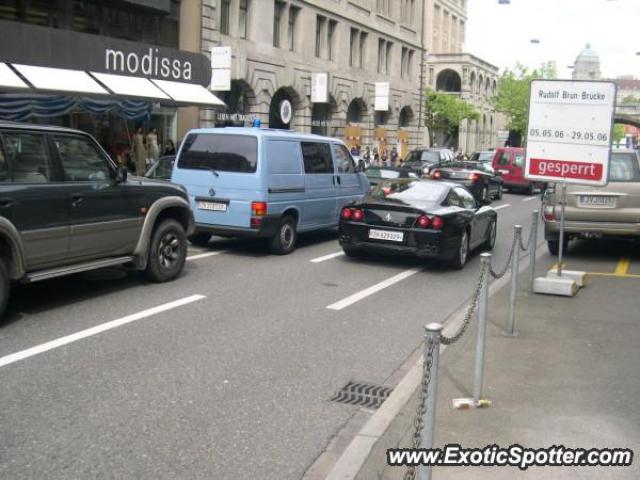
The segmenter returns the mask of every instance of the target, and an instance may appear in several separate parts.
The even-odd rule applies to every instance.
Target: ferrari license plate
[[[398,232],[392,231],[371,229],[369,232],[369,239],[386,240],[384,241],[402,242],[404,237],[403,232]]]
[[[578,204],[580,207],[593,208],[616,208],[616,198],[612,196],[590,195],[580,195],[578,198]]]
[[[197,201],[197,205],[198,209],[205,210],[223,212],[227,212],[227,204],[222,202]]]

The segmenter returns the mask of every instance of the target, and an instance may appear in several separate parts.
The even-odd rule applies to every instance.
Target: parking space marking
[[[617,276],[624,276],[627,274],[629,267],[630,260],[627,258],[622,257],[619,261],[616,267],[614,274]]]
[[[378,292],[403,280],[421,271],[421,268],[412,268],[396,275],[375,285],[374,285],[341,300],[326,307],[328,309],[339,311],[361,300]]]
[[[493,207],[494,210],[498,210],[506,208],[511,207],[511,204],[505,204],[495,207]]]
[[[312,263],[320,263],[344,255],[344,251],[340,251],[332,254],[330,254],[316,258],[315,258],[309,261]]]
[[[204,295],[195,294],[181,299],[144,310],[125,317],[114,320],[38,345],[0,358],[0,368],[19,361],[69,344],[104,332],[160,313],[180,307],[206,298]]]
[[[522,199],[522,202],[526,202],[534,200],[539,198],[539,196],[534,196],[530,197]]]
[[[190,261],[191,260],[195,260],[221,254],[225,252],[224,250],[218,250],[220,251],[216,251],[199,254],[188,256],[187,255],[186,260]]]
[[[626,274],[622,275],[614,273],[591,272],[586,272],[588,276],[594,276],[610,278],[625,278],[640,279],[640,275],[630,274]]]

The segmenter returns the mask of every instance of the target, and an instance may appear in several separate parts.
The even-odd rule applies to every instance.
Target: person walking
[[[146,162],[147,154],[146,149],[144,143],[144,139],[142,127],[138,127],[132,138],[131,144],[132,146],[132,153],[133,159],[135,166],[136,174],[142,176],[146,170]]]
[[[370,166],[371,166],[371,159],[372,161],[370,148],[368,145],[365,149],[365,152],[363,156],[364,161],[367,168]]]
[[[163,153],[164,156],[176,155],[176,150],[174,142],[170,139],[169,138],[165,144],[165,147]]]
[[[398,152],[396,147],[394,146],[392,149],[390,156],[390,162],[392,167],[396,167],[397,166],[398,156]]]
[[[147,155],[150,163],[153,163],[159,159],[159,151],[157,129],[153,127],[149,133],[148,133],[146,137]]]

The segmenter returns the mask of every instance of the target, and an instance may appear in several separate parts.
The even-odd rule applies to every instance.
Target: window
[[[408,74],[408,48],[404,47],[402,47],[401,56],[401,76],[402,78],[406,78]]]
[[[290,51],[295,51],[296,32],[297,16],[298,18],[299,8],[292,6],[289,8],[288,29],[288,47]]]
[[[352,66],[356,65],[357,53],[359,38],[359,31],[354,28],[350,28],[350,42],[349,61],[349,65]]]
[[[266,156],[268,164],[269,173],[274,174],[301,174],[301,168],[299,156],[300,149],[298,141],[287,141],[269,140],[266,145]]]
[[[2,141],[4,148],[5,161],[4,172],[0,172],[3,177],[3,181],[7,181],[9,176],[14,183],[44,183],[50,180],[49,154],[46,141],[44,136],[40,134],[16,132],[9,132],[2,135]]]
[[[248,13],[250,0],[240,0],[239,13],[239,34],[240,38],[246,39],[247,37]]]
[[[525,159],[523,154],[516,154],[515,157],[514,164],[515,166],[520,168],[524,168],[525,164]]]
[[[335,33],[337,25],[337,21],[331,20],[329,21],[327,41],[328,45],[328,56],[329,60],[334,60],[334,45]]]
[[[370,195],[374,198],[386,198],[399,200],[405,202],[418,201],[430,203],[440,203],[447,192],[448,187],[443,184],[435,182],[424,182],[399,179],[397,180],[386,180],[381,182],[371,191]]]
[[[505,165],[510,165],[510,153],[508,152],[504,152],[500,158],[498,162],[498,165],[507,166]]]
[[[414,50],[410,50],[408,56],[408,61],[407,72],[409,77],[413,76],[413,72],[414,56],[415,52]]]
[[[229,35],[229,27],[230,5],[230,0],[222,0],[221,4],[220,19],[220,31],[222,34]]]
[[[334,144],[333,146],[334,154],[339,174],[340,173],[355,173],[356,169],[354,161],[349,151],[342,145],[338,145]]]
[[[221,171],[247,173],[255,173],[257,166],[257,140],[254,136],[214,134],[191,134],[186,138],[179,157],[179,168],[199,170]]]
[[[378,73],[386,73],[384,69],[386,65],[386,55],[385,40],[381,39],[379,39],[378,46],[378,65],[377,69]]]
[[[85,137],[75,136],[60,136],[56,135],[54,138],[60,160],[63,166],[66,181],[103,181],[111,179],[113,173],[106,159],[91,140]]]
[[[466,190],[461,188],[455,188],[456,193],[462,202],[462,208],[469,209],[476,209],[476,202],[472,194]]]
[[[391,55],[393,43],[387,41],[386,46],[386,50],[385,63],[386,61],[385,69],[385,73],[389,74],[392,72],[391,67]]]
[[[325,22],[326,24],[326,18],[318,15],[316,19],[316,33],[315,52],[315,56],[319,59],[322,55],[322,34],[324,27]]]
[[[462,199],[458,196],[457,191],[458,190],[451,190],[448,196],[447,201],[447,205],[461,208],[465,208],[462,206],[464,205]]]
[[[310,174],[334,174],[334,169],[329,144],[323,143],[302,142],[302,151],[304,162],[305,173]]]
[[[367,42],[368,34],[364,32],[360,32],[360,36],[359,55],[358,64],[361,69],[365,63],[366,59],[366,46]]]
[[[611,155],[609,178],[611,182],[638,181],[640,180],[640,174],[637,154],[631,153],[613,152]]]
[[[281,32],[282,12],[283,14],[285,4],[276,0],[274,8],[273,33],[273,47],[281,47]]]

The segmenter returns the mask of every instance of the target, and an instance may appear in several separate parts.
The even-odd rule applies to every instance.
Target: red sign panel
[[[530,158],[529,174],[550,177],[587,180],[596,181],[602,180],[603,174],[603,165],[600,163],[592,163],[572,161],[534,158]]]

